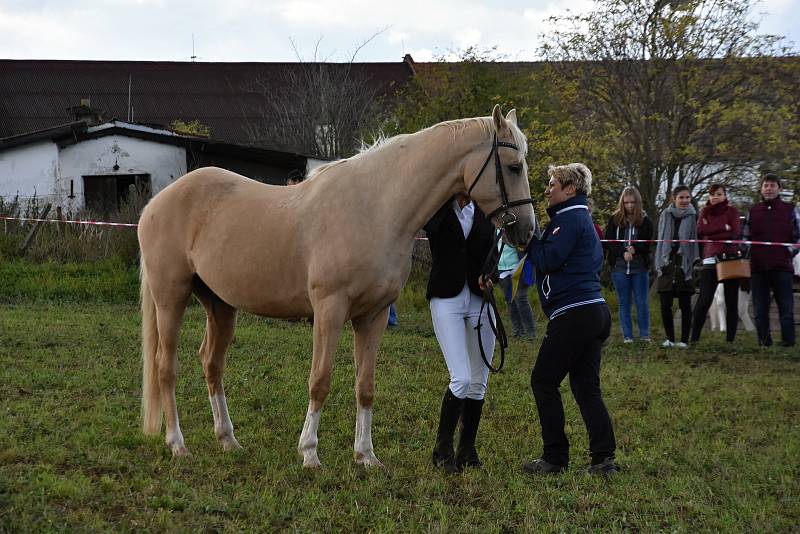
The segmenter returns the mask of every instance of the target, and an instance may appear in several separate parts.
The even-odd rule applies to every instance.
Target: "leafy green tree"
[[[470,47],[464,50],[450,52],[437,58],[437,62],[417,65],[417,74],[402,94],[395,111],[390,133],[413,132],[442,121],[474,116],[485,116],[496,103],[506,110],[517,108],[519,124],[527,136],[529,145],[528,160],[532,195],[537,201],[537,211],[544,219],[546,204],[543,193],[546,186],[548,166],[580,161],[588,164],[595,177],[594,196],[598,220],[605,218],[603,207],[615,204],[620,181],[610,172],[611,162],[605,133],[600,136],[590,128],[592,122],[568,112],[579,96],[576,85],[559,78],[551,66],[545,63],[506,63],[494,48]]]
[[[711,180],[746,189],[765,167],[795,174],[800,135],[797,111],[800,64],[783,45],[783,37],[758,34],[758,24],[750,16],[756,0],[598,0],[590,13],[550,18],[553,29],[547,33],[540,54],[552,63],[554,90],[575,94],[562,100],[574,124],[584,125],[604,149],[610,171],[620,183],[631,183],[640,189],[647,209],[653,217],[666,204],[665,192],[679,183],[686,183],[697,195]]]
[[[188,121],[188,122],[180,120],[174,120],[170,126],[171,130],[179,134],[188,135],[199,137],[210,137],[211,133],[210,127],[204,125],[198,120]]]
[[[419,64],[416,75],[401,94],[394,116],[395,123],[390,126],[392,133],[406,133],[413,132],[443,121],[479,116],[487,116],[495,104],[500,104],[505,111],[516,107],[520,116],[525,111],[527,96],[526,73],[512,73],[500,61],[504,57],[496,52],[496,47],[486,48],[472,46],[462,50],[452,50],[445,54],[440,54],[434,63]]]

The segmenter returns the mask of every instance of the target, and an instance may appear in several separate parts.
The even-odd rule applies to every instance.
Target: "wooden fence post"
[[[33,227],[23,243],[21,248],[21,252],[24,253],[32,242],[41,224],[41,221],[37,221]],[[51,204],[49,202],[38,217],[40,219],[44,219],[48,215],[51,208]]]
[[[62,234],[62,228],[64,227],[63,218],[62,207],[57,205],[56,210],[56,219],[60,222],[56,223],[57,233],[58,237],[60,238]]]

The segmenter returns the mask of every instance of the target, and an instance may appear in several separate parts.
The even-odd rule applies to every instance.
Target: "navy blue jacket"
[[[529,244],[527,250],[536,269],[536,280],[541,304],[544,312],[551,320],[569,310],[578,306],[605,302],[602,296],[599,276],[603,263],[603,254],[601,244],[588,211],[586,195],[581,194],[548,209],[550,220],[540,238],[534,237]]]

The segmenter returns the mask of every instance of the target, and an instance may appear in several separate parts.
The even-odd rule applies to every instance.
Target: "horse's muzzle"
[[[516,219],[513,224],[506,226],[504,224],[505,234],[505,239],[508,244],[517,248],[525,247],[532,237],[534,229],[533,223],[526,220]]]

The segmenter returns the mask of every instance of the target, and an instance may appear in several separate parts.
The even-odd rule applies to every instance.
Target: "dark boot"
[[[460,471],[465,467],[479,467],[482,465],[475,446],[476,437],[481,417],[484,400],[478,400],[467,398],[464,401],[461,422],[461,429],[460,436],[456,458],[456,466]]]
[[[458,472],[455,462],[454,448],[453,443],[454,433],[460,417],[464,400],[458,398],[452,393],[448,387],[442,401],[438,432],[437,431],[436,443],[432,455],[433,464],[443,468],[446,473],[454,473]]]

